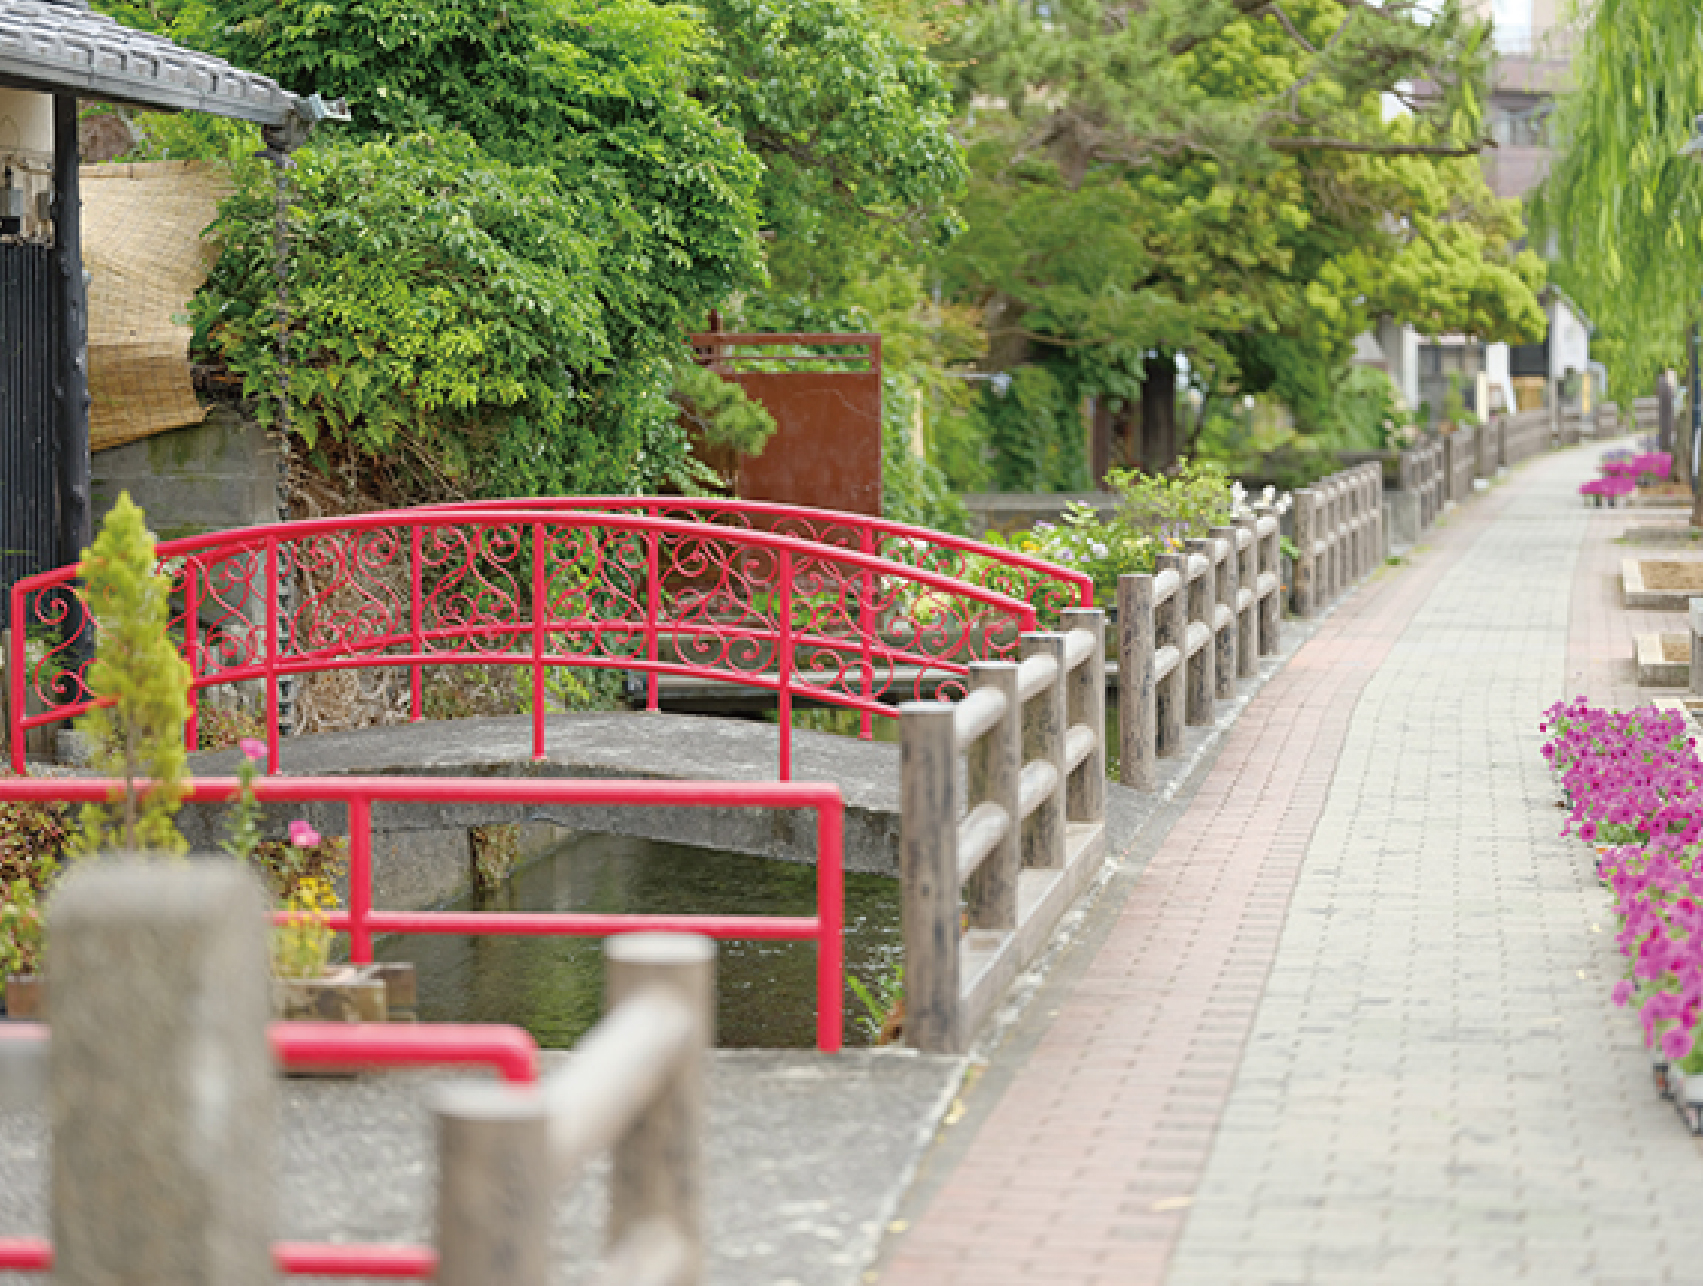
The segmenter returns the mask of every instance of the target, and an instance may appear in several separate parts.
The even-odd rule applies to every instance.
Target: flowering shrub
[[[1597,848],[1599,873],[1612,890],[1619,924],[1617,942],[1628,963],[1627,973],[1613,989],[1614,1003],[1638,1010],[1647,1045],[1688,1074],[1703,1074],[1703,1049],[1697,1038],[1703,997],[1703,770],[1686,715],[1645,708],[1620,713],[1590,707],[1582,698],[1550,708],[1542,727],[1550,735],[1542,751],[1560,777],[1571,811],[1564,833],[1573,832]]]
[[[1106,477],[1119,501],[1113,516],[1104,519],[1092,506],[1072,501],[1058,524],[1039,522],[1030,530],[1005,539],[993,532],[984,537],[991,543],[1046,559],[1093,577],[1097,602],[1114,603],[1118,575],[1153,572],[1159,554],[1182,552],[1186,538],[1207,536],[1209,529],[1255,513],[1243,484],[1229,481],[1215,465],[1183,461],[1174,475],[1150,475],[1128,470],[1111,470]],[[1290,507],[1291,497],[1268,486],[1258,500],[1281,514]]]

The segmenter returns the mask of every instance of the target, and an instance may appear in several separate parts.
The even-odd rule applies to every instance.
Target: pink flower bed
[[[1703,1074],[1703,1051],[1697,1033],[1703,1002],[1703,770],[1687,715],[1647,707],[1625,712],[1596,709],[1581,698],[1551,707],[1541,728],[1550,735],[1542,751],[1560,777],[1571,811],[1563,833],[1575,833],[1598,850],[1597,871],[1612,891],[1620,928],[1616,939],[1628,969],[1611,994],[1616,1004],[1637,1009],[1647,1045],[1689,1075]]]

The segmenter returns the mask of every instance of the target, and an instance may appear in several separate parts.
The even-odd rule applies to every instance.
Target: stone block
[[[79,865],[67,877],[50,905],[47,968],[55,1004],[49,1065],[55,1282],[70,1286],[256,1286],[272,1282],[275,1074],[266,1028],[270,1016],[266,901],[253,873],[228,861],[167,862],[113,859]]]
[[[1422,508],[1419,493],[1410,491],[1386,491],[1383,498],[1384,510],[1384,527],[1388,549],[1392,552],[1403,550],[1417,543],[1422,532]]]
[[[1691,672],[1692,642],[1690,635],[1673,633],[1650,633],[1635,635],[1635,649],[1637,681],[1640,686],[1677,688],[1687,686]]]

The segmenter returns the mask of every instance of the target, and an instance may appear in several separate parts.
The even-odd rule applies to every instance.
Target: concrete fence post
[[[999,692],[1006,702],[1006,712],[994,727],[971,746],[967,755],[968,804],[971,810],[984,800],[998,805],[1011,821],[1008,831],[967,882],[964,891],[971,927],[1008,932],[1017,926],[1019,876],[1021,861],[1018,825],[1022,761],[1021,708],[1018,696],[1017,666],[1010,662],[971,662],[971,690],[992,689]],[[1104,679],[1101,675],[1103,701]]]
[[[1258,602],[1259,624],[1259,651],[1262,656],[1275,655],[1280,647],[1280,634],[1283,609],[1283,566],[1280,531],[1274,529],[1269,535],[1257,537],[1257,552],[1256,567],[1258,574],[1270,574],[1279,588]],[[1255,508],[1256,524],[1265,519],[1270,518],[1275,526],[1279,521],[1275,506],[1262,504]],[[1257,577],[1254,588],[1258,589]]]
[[[1385,527],[1383,473],[1382,466],[1373,464],[1369,470],[1373,537],[1368,574],[1382,564],[1387,556],[1387,532]]]
[[[927,1051],[957,1052],[960,1041],[960,897],[957,852],[958,804],[956,791],[954,711],[948,704],[932,701],[912,701],[901,705],[901,909],[906,971],[905,1035],[908,1044]]]
[[[1186,583],[1188,622],[1204,624],[1208,634],[1206,641],[1187,663],[1186,698],[1186,721],[1191,726],[1210,726],[1214,719],[1216,636],[1214,625],[1217,573],[1212,558],[1212,541],[1191,537],[1184,542],[1187,556],[1203,558],[1207,565],[1200,576]]]
[[[50,1061],[51,1184],[55,1282],[63,1286],[260,1286],[274,1282],[275,1066],[267,1036],[270,1002],[266,901],[252,873],[234,863],[209,861],[178,864],[124,858],[73,867],[50,902],[47,969],[53,1010]]]
[[[1312,617],[1316,610],[1315,543],[1318,539],[1316,504],[1318,493],[1312,488],[1301,488],[1294,493],[1294,541],[1296,552],[1292,598],[1295,615],[1304,619]]]
[[[704,1188],[709,1052],[714,1046],[715,943],[706,937],[684,934],[637,933],[611,937],[606,943],[606,1012],[614,1012],[625,1000],[656,988],[673,994],[694,1018],[696,1030],[657,1098],[614,1147],[610,1180],[611,1205],[606,1243],[612,1250],[646,1224],[664,1225],[682,1241],[685,1261],[680,1275],[671,1279],[680,1286],[700,1286],[707,1267],[704,1227]]]
[[[1156,758],[1158,751],[1157,698],[1155,676],[1155,653],[1160,643],[1156,635],[1152,575],[1126,574],[1118,577],[1119,689],[1120,781],[1126,786],[1142,790],[1156,789]]]
[[[551,1279],[551,1241],[556,1177],[551,1169],[549,1107],[541,1091],[492,1083],[464,1082],[438,1086],[430,1103],[436,1126],[439,1171],[436,1243],[439,1261],[434,1279],[438,1286],[477,1286],[498,1281],[518,1286],[547,1286]]]
[[[1690,645],[1689,687],[1692,694],[1703,695],[1703,598],[1690,598],[1688,602]]]
[[[1239,649],[1241,630],[1238,603],[1241,565],[1238,544],[1238,527],[1232,526],[1211,527],[1209,534],[1224,550],[1217,577],[1217,603],[1228,610],[1228,622],[1216,638],[1215,675],[1215,696],[1220,699],[1234,698],[1239,664]]]
[[[1257,674],[1259,650],[1258,625],[1261,606],[1258,597],[1259,541],[1257,531],[1257,517],[1244,517],[1237,520],[1236,530],[1247,538],[1247,545],[1242,549],[1238,544],[1237,561],[1238,590],[1247,590],[1251,597],[1245,610],[1241,610],[1238,602],[1237,627],[1237,675],[1243,679]]]
[[[1092,654],[1066,679],[1066,728],[1085,724],[1094,734],[1094,747],[1069,778],[1066,796],[1066,823],[1097,823],[1104,820],[1106,811],[1105,674],[1105,614],[1102,610],[1073,608],[1060,613],[1064,631],[1086,630],[1094,640]]]
[[[1322,600],[1327,604],[1339,596],[1344,580],[1344,565],[1349,541],[1348,510],[1342,476],[1338,474],[1323,480],[1327,490],[1330,516],[1327,539],[1329,543],[1328,574],[1322,578],[1324,585]]]
[[[1160,572],[1171,571],[1178,577],[1177,589],[1155,610],[1157,647],[1175,647],[1178,654],[1176,666],[1156,685],[1157,756],[1164,757],[1180,754],[1182,748],[1186,718],[1187,577],[1187,558],[1179,554],[1157,555],[1156,566]]]
[[[1066,807],[1067,781],[1064,738],[1066,729],[1065,636],[1055,632],[1038,632],[1021,635],[1020,653],[1024,660],[1039,656],[1052,656],[1058,669],[1055,680],[1026,703],[1022,719],[1023,760],[1049,762],[1055,771],[1057,784],[1050,796],[1029,816],[1022,829],[1022,857],[1025,868],[1063,869],[1066,853]]]

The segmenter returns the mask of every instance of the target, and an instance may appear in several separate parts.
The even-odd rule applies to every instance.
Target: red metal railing
[[[1036,608],[1024,598],[880,555],[746,526],[627,513],[506,507],[395,511],[246,529],[161,543],[157,558],[173,579],[174,627],[191,670],[193,689],[257,680],[265,686],[270,771],[279,767],[281,678],[370,667],[405,667],[412,672],[412,715],[423,717],[422,669],[429,665],[505,665],[531,668],[533,757],[544,758],[546,674],[553,667],[587,666],[637,670],[656,675],[693,675],[775,691],[780,701],[780,776],[790,778],[792,700],[798,696],[861,711],[892,717],[894,697],[961,692],[969,661],[1010,657],[1020,633],[1035,626]],[[77,716],[93,704],[86,682],[94,625],[78,601],[75,567],[26,578],[12,588],[11,729],[13,767],[23,770],[23,731]],[[55,636],[31,666],[26,635]],[[198,720],[194,701],[186,737],[194,746]]]
[[[837,786],[811,783],[748,783],[480,778],[260,778],[253,784],[260,802],[332,802],[346,805],[349,819],[349,893],[347,909],[324,917],[331,930],[349,934],[351,961],[370,963],[374,934],[600,936],[639,931],[698,933],[718,939],[811,940],[817,947],[817,1048],[836,1053],[843,1043],[843,800]],[[817,816],[817,909],[812,917],[692,914],[481,912],[391,912],[372,908],[371,821],[373,803],[481,803],[522,806],[733,807],[814,810]],[[0,778],[0,801],[101,802],[111,799],[119,783],[102,779]],[[223,802],[236,798],[241,787],[235,778],[192,780],[184,796],[191,802]],[[285,923],[290,913],[277,912],[274,918]]]
[[[273,1260],[279,1272],[293,1276],[328,1276],[428,1280],[437,1274],[437,1253],[430,1247],[406,1245],[356,1245],[280,1242],[273,1245]],[[49,1272],[53,1267],[52,1244],[41,1238],[0,1238],[0,1271]]]
[[[475,501],[431,507],[450,512],[477,512],[523,507],[529,510],[627,512],[758,529],[922,568],[1027,601],[1049,618],[1065,607],[1093,607],[1094,586],[1092,576],[1022,552],[944,532],[855,513],[751,500],[689,497],[571,496],[511,501]]]
[[[325,1067],[489,1066],[512,1084],[535,1084],[538,1077],[538,1049],[530,1035],[520,1028],[501,1025],[423,1024],[397,1027],[328,1023],[273,1023],[268,1033],[280,1066],[290,1069]],[[427,1280],[436,1274],[437,1254],[430,1246],[281,1242],[274,1246],[274,1263],[284,1274]],[[44,1239],[0,1237],[0,1271],[48,1272],[53,1266],[52,1245]],[[45,1024],[0,1025],[0,1042],[48,1040],[50,1028]]]

